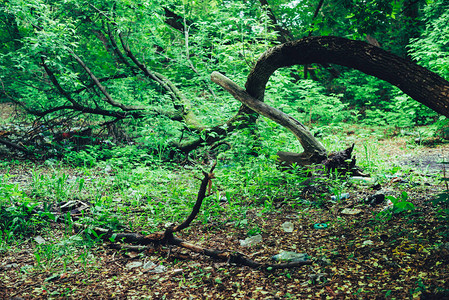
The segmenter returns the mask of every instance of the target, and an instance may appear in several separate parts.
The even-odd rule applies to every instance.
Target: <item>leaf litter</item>
[[[27,240],[23,243],[2,248],[0,252],[0,298],[18,297],[33,299],[60,298],[67,297],[77,299],[160,299],[164,298],[247,299],[282,299],[286,298],[303,299],[364,299],[405,298],[422,299],[447,298],[449,289],[449,246],[447,234],[447,223],[429,201],[442,188],[437,185],[424,185],[414,186],[395,182],[388,186],[389,192],[399,194],[406,189],[409,200],[416,206],[416,211],[393,214],[388,218],[378,219],[380,206],[365,205],[362,200],[375,193],[367,186],[355,186],[349,191],[351,198],[327,203],[321,207],[313,204],[302,204],[286,199],[278,207],[267,212],[260,208],[250,208],[245,217],[252,227],[256,227],[263,241],[243,248],[238,241],[247,238],[247,226],[237,226],[225,216],[220,216],[204,225],[197,219],[187,231],[181,233],[182,238],[211,249],[233,249],[259,262],[268,260],[283,251],[305,253],[312,258],[314,264],[291,269],[270,271],[237,266],[217,261],[202,255],[175,248],[148,248],[138,253],[110,248],[107,243],[93,243],[89,249],[75,249],[70,255],[74,258],[67,263],[53,262],[56,258],[42,256],[42,261],[37,262],[36,248],[45,246],[46,242],[67,239],[64,226],[59,224],[52,224],[49,230]],[[341,214],[345,209],[360,210],[358,214]],[[291,222],[294,229],[290,232],[283,229],[286,222]],[[328,224],[323,228],[315,228],[314,224]],[[157,272],[147,271],[159,268]]]

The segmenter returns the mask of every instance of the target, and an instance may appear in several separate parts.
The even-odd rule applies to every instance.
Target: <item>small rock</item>
[[[168,269],[163,265],[158,265],[158,266],[150,270],[149,271],[149,272],[154,273],[162,273],[166,271]]]
[[[342,193],[339,195],[333,195],[331,196],[331,200],[336,201],[348,199],[350,196],[350,194],[348,193]]]
[[[366,185],[374,184],[376,183],[376,179],[371,177],[354,176],[350,178],[351,181],[359,184]]]
[[[39,244],[44,244],[46,242],[41,236],[37,236],[33,238],[35,239],[34,240]]]
[[[293,262],[301,262],[306,261],[310,258],[309,257],[306,253],[298,253],[290,251],[282,251],[278,254],[273,256],[272,259],[272,260],[276,261]]]
[[[175,269],[171,272],[173,272],[173,275],[177,275],[182,274],[184,270],[182,269]]]
[[[157,265],[154,263],[150,261],[148,262],[147,262],[143,265],[143,269],[145,269],[146,270],[155,268]]]
[[[162,273],[166,271],[167,270],[165,266],[163,265],[157,265],[154,263],[150,261],[151,262],[148,262],[143,265],[143,269],[147,272],[154,273]]]
[[[14,268],[18,267],[18,264],[17,263],[11,263],[13,264],[8,264],[3,267],[6,269]]]
[[[371,240],[367,240],[362,243],[363,246],[372,245],[373,243],[373,241]]]

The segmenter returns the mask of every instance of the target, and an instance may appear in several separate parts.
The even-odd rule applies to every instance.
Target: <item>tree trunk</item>
[[[302,165],[316,163],[322,163],[327,152],[320,142],[316,140],[303,124],[278,110],[263,103],[265,89],[269,78],[277,69],[289,66],[316,63],[324,64],[332,63],[353,68],[386,81],[396,86],[409,96],[441,114],[449,117],[449,82],[432,72],[410,61],[397,56],[380,48],[361,41],[356,41],[338,37],[326,36],[328,37],[309,37],[279,45],[268,50],[262,55],[248,77],[245,91],[230,80],[217,72],[212,73],[211,79],[224,88],[245,105],[240,108],[238,115],[257,112],[269,118],[292,131],[299,140],[304,149],[304,153],[299,154],[295,153],[283,152],[278,153],[281,160],[290,163],[296,162]]]
[[[337,37],[328,36],[324,37],[309,37],[277,46],[266,51],[260,58],[248,77],[246,84],[246,90],[254,98],[263,101],[266,84],[269,78],[277,69],[289,66],[316,63],[332,63],[356,69],[386,81],[396,86],[412,98],[427,106],[438,113],[449,117],[449,82],[432,72],[409,60],[397,56],[382,49],[364,42]]]

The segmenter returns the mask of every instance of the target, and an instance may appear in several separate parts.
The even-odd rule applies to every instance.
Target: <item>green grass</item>
[[[191,211],[196,199],[202,170],[208,170],[208,165],[185,166],[162,162],[157,158],[147,157],[123,158],[115,152],[113,159],[96,161],[95,165],[87,164],[69,165],[63,162],[53,164],[35,165],[26,182],[15,183],[16,176],[10,174],[11,170],[20,166],[17,162],[1,164],[0,187],[0,251],[9,251],[41,234],[46,241],[43,245],[33,242],[34,267],[23,272],[47,272],[54,270],[61,272],[94,266],[97,259],[93,253],[101,239],[91,234],[72,234],[73,215],[60,209],[61,205],[71,202],[87,204],[89,208],[77,215],[77,222],[118,231],[128,231],[146,234],[162,230],[169,224],[182,222]],[[274,160],[266,155],[255,157],[235,153],[219,161],[215,173],[210,196],[205,199],[196,221],[202,225],[214,224],[218,221],[234,224],[249,236],[267,231],[253,222],[248,213],[255,211],[259,217],[270,217],[281,205],[285,205],[305,217],[310,209],[331,206],[330,194],[339,195],[353,188],[345,179],[337,176],[317,179],[312,184],[308,180],[309,173],[299,170],[292,172],[283,172],[278,169]],[[404,170],[386,163],[375,142],[369,141],[369,137],[362,136],[358,145],[358,162],[382,182],[388,182],[386,175]],[[306,204],[300,191],[306,185],[326,186],[327,192],[314,193],[311,204]],[[343,149],[339,137],[322,139],[327,148],[338,150]],[[395,198],[395,209],[408,212],[406,197],[402,195]],[[348,225],[345,219],[337,218],[331,222],[332,226]],[[386,219],[372,219],[380,227]],[[447,210],[439,209],[440,215],[447,215]],[[72,159],[76,158],[76,154],[71,154]],[[61,225],[56,227],[54,221]]]

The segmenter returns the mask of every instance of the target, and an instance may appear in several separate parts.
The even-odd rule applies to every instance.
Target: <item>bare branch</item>
[[[42,65],[44,68],[51,81],[61,95],[63,95],[68,101],[72,103],[74,107],[81,107],[70,95],[69,93],[62,88],[53,72],[50,70],[45,62],[45,60],[44,56],[41,56],[41,59]]]
[[[177,232],[182,230],[188,227],[190,224],[195,218],[199,212],[202,204],[202,202],[206,196],[206,192],[208,184],[209,184],[214,177],[214,176],[213,172],[216,166],[217,162],[215,162],[211,168],[211,169],[209,173],[203,172],[204,177],[201,183],[201,185],[198,194],[197,200],[193,208],[191,213],[188,217],[183,223],[179,225],[174,227],[171,232]]]
[[[68,49],[68,51],[72,56],[81,66],[88,74],[92,80],[106,98],[105,101],[115,107],[117,107],[125,111],[140,110],[144,110],[145,108],[144,107],[136,106],[127,106],[117,102],[113,99],[106,89],[96,77],[88,67],[81,59],[81,58],[74,53],[71,49]]]
[[[301,123],[292,117],[277,109],[272,107],[265,103],[249,95],[244,89],[240,87],[228,78],[218,72],[213,72],[211,76],[212,81],[218,84],[230,93],[235,98],[256,112],[272,120],[290,130],[297,138],[303,147],[306,155],[311,157],[314,156],[322,158],[326,156],[326,150],[322,144],[316,140],[307,128]]]
[[[119,75],[114,75],[98,79],[99,82],[103,82],[115,79],[121,79],[129,77],[125,74],[117,74]],[[91,84],[87,85],[82,88],[76,90],[71,92],[71,93],[75,93],[78,94],[85,90],[93,87],[97,85],[94,83]]]
[[[256,65],[249,75],[245,86],[248,94],[259,100],[263,100],[266,85],[270,77],[277,69],[294,65],[301,65],[313,63],[332,63],[356,69],[390,83],[396,86],[409,96],[441,114],[449,117],[449,82],[436,74],[413,62],[362,41],[353,40],[331,36],[312,36],[273,47],[261,55]]]
[[[33,110],[23,105],[21,106],[29,113],[36,116],[41,117],[57,111],[66,110],[77,110],[74,106],[70,105],[65,105],[54,107],[50,109],[42,111]]]
[[[268,271],[302,266],[312,264],[311,260],[283,263],[279,264],[261,263],[247,258],[244,254],[233,251],[222,251],[214,249],[208,249],[185,241],[174,236],[173,233],[188,227],[198,214],[205,195],[208,183],[213,177],[213,171],[216,165],[216,162],[211,168],[209,173],[203,172],[204,178],[201,184],[196,203],[190,215],[183,223],[178,226],[168,229],[164,232],[157,232],[145,236],[137,233],[114,233],[109,230],[97,227],[92,228],[86,225],[73,222],[75,229],[81,228],[93,231],[104,240],[117,240],[129,243],[137,243],[143,245],[155,244],[156,245],[175,245],[189,250],[193,252],[205,255],[223,261],[253,268],[259,268]],[[114,243],[113,247],[117,247]]]
[[[3,144],[10,148],[17,150],[29,155],[30,154],[34,153],[33,152],[24,147],[20,145],[7,140],[2,138],[0,138],[0,144]]]

